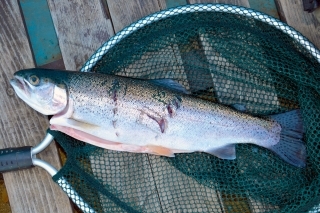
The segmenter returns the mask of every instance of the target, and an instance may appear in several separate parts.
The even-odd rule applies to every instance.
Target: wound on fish
[[[177,110],[180,108],[181,104],[181,98],[177,96],[167,105],[167,109],[170,117],[173,118],[173,117],[176,113],[176,109]]]
[[[167,121],[163,118],[162,117],[160,121],[158,121],[162,134],[163,133],[164,133],[167,127]]]
[[[118,91],[114,90],[112,96],[112,98],[115,103],[116,105],[117,103],[117,92]]]
[[[117,120],[113,120],[112,123],[114,128],[116,129],[117,127]]]
[[[167,106],[167,109],[170,117],[172,118],[174,113],[174,112],[170,104]]]
[[[111,97],[115,103],[116,104],[117,104],[118,96],[118,92],[121,88],[120,84],[118,80],[114,80],[112,83],[112,85],[109,91],[109,93]]]
[[[167,120],[163,118],[158,118],[151,115],[147,114],[148,117],[156,121],[158,124],[162,133],[164,133],[167,128]]]
[[[114,108],[113,109],[113,114],[116,115],[118,111],[118,108],[116,107]]]

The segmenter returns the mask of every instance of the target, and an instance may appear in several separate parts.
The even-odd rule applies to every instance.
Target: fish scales
[[[241,113],[235,111],[223,106],[211,103],[182,94],[178,94],[156,86],[151,85],[147,82],[143,81],[134,81],[130,79],[124,79],[114,76],[96,75],[88,77],[75,75],[70,79],[69,92],[69,98],[74,99],[74,112],[71,118],[102,127],[105,134],[110,133],[115,135],[117,131],[119,135],[116,142],[124,142],[130,144],[138,144],[142,146],[150,145],[159,145],[176,149],[181,149],[187,151],[204,151],[209,150],[229,144],[240,143],[255,143],[259,145],[268,146],[276,144],[279,139],[281,128],[274,122],[268,120],[264,120]],[[176,109],[175,115],[171,118],[167,108],[171,101],[177,99],[177,95],[181,100],[179,109]],[[166,123],[164,132],[163,133],[157,120],[164,119]],[[120,85],[116,90],[117,100],[115,101],[113,97],[114,84]],[[112,121],[117,121],[117,128],[114,128]],[[116,108],[117,114],[113,113]],[[131,134],[125,134],[131,131]]]
[[[40,69],[21,70],[15,74],[16,79],[11,82],[18,96],[35,109],[44,114],[54,114],[50,121],[52,129],[61,131],[83,141],[105,148],[121,151],[156,154],[166,156],[174,156],[174,153],[184,153],[200,151],[209,153],[224,159],[235,159],[235,144],[244,143],[250,143],[270,149],[291,164],[301,167],[305,165],[305,149],[302,139],[303,135],[299,110],[263,118],[255,117],[245,113],[237,111],[229,107],[197,98],[185,93],[173,80],[163,80],[156,82],[103,74],[60,71],[51,71]],[[297,125],[290,125],[290,131],[279,121],[286,121],[288,119]],[[45,107],[44,103],[50,103],[54,103]],[[288,153],[282,153],[288,148]],[[41,101],[40,99],[50,99]]]

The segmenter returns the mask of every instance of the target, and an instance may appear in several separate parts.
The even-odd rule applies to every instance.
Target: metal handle
[[[54,138],[51,134],[47,133],[45,137],[37,146],[33,147],[29,146],[14,148],[8,148],[0,150],[0,173],[13,171],[30,168],[34,166],[39,166],[45,169],[52,176],[56,174],[57,170],[49,164],[46,162],[39,159],[35,158],[35,155],[39,153],[45,149],[52,141]]]
[[[25,169],[33,167],[33,164],[31,152],[31,146],[24,146],[26,147],[13,148],[9,148],[0,150],[0,172],[5,172],[14,171],[22,169]]]
[[[13,171],[17,170],[30,168],[34,166],[38,166],[44,169],[53,177],[58,171],[51,165],[43,160],[37,159],[35,155],[42,151],[51,143],[54,138],[51,134],[47,133],[45,137],[38,145],[34,147],[28,146],[16,148],[9,148],[0,150],[0,173]],[[96,213],[96,211],[82,199],[69,183],[68,183],[66,179],[62,177],[57,182],[77,206],[82,210],[87,213]]]
[[[47,146],[49,146],[51,142],[52,142],[54,138],[51,134],[47,133],[45,137],[37,146],[33,147],[31,151],[32,155],[35,155],[39,153],[44,150]]]

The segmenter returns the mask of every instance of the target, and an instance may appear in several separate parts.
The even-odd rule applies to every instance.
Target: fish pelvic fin
[[[281,157],[283,160],[292,165],[302,168],[306,166],[306,149],[305,145],[303,141],[303,135],[304,133],[300,110],[299,109],[284,113],[271,116],[269,118],[278,122],[281,126],[280,141],[276,144],[267,148],[271,150]]]
[[[147,150],[150,150],[147,153],[163,156],[172,157],[174,157],[174,154],[172,150],[168,148],[160,146],[152,145],[148,145],[146,146]]]

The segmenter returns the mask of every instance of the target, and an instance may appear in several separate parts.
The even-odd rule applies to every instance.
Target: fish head
[[[53,115],[58,113],[64,110],[68,103],[68,97],[67,92],[66,85],[54,78],[50,71],[41,69],[30,69],[28,70],[20,70],[14,74],[14,79],[11,80],[10,83],[14,89],[19,98],[20,98],[35,110],[45,115]]]

